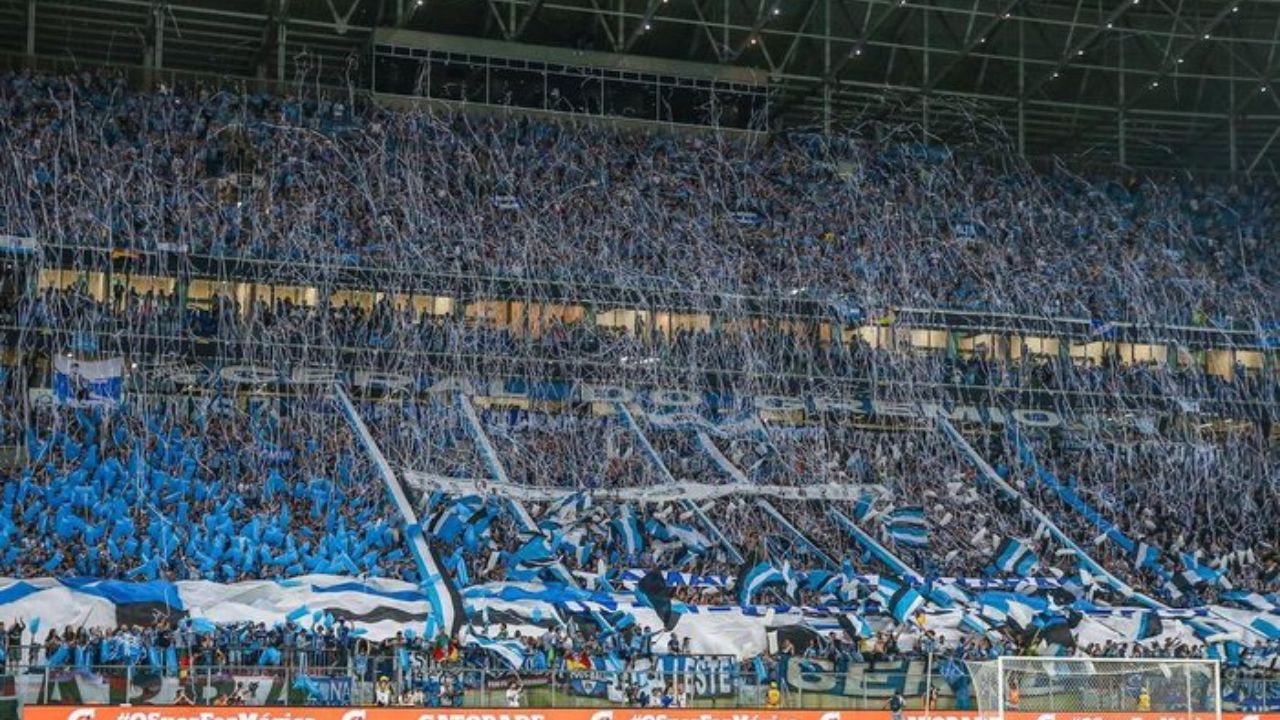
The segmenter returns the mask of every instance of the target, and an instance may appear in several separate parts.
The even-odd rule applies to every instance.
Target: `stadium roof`
[[[773,127],[858,126],[870,120],[902,124],[949,142],[1001,129],[1030,156],[1057,156],[1073,162],[1272,174],[1280,161],[1279,4],[1276,0],[168,0],[9,0],[0,3],[0,47],[9,52],[76,60],[83,64],[144,64],[158,55],[162,68],[290,79],[304,72],[330,83],[369,84],[375,30],[400,29],[518,44],[567,63],[589,51],[627,55],[634,62],[661,59],[752,69],[769,83],[769,118]]]

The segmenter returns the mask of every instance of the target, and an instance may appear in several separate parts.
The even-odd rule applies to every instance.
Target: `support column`
[[[27,5],[26,47],[26,53],[29,57],[35,55],[36,43],[36,0],[28,0]]]
[[[154,59],[152,65],[154,69],[161,69],[163,64],[164,14],[165,10],[162,4],[156,3],[153,8],[154,18],[154,42],[153,47]]]
[[[830,137],[832,119],[831,106],[832,91],[829,79],[831,70],[831,0],[824,0],[824,54],[823,75],[824,79],[822,117],[824,137]]]
[[[1228,126],[1229,148],[1229,173],[1232,181],[1236,181],[1239,168],[1238,161],[1237,128],[1236,115],[1235,57],[1233,52],[1229,66],[1229,97],[1227,122]]]
[[[1117,122],[1118,126],[1117,138],[1118,142],[1118,158],[1120,166],[1127,166],[1127,140],[1126,113],[1124,109],[1126,101],[1126,69],[1124,40],[1121,39],[1118,47],[1119,57],[1118,108]]]
[[[931,12],[926,2],[923,18],[923,87],[928,88],[931,82],[930,59],[930,20]],[[922,143],[927,145],[929,141],[930,120],[929,105],[929,97],[927,93],[922,96]]]
[[[1019,12],[1018,25],[1018,90],[1017,119],[1017,145],[1019,156],[1025,158],[1026,154],[1025,103],[1023,99],[1025,87],[1025,20],[1020,16],[1024,15]]]
[[[277,26],[276,57],[276,82],[282,91],[286,79],[285,75],[286,69],[286,52],[287,28],[282,17]]]

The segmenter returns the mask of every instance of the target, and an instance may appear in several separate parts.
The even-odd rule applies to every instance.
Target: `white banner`
[[[122,398],[123,388],[123,360],[119,358],[94,361],[81,361],[66,355],[57,355],[54,360],[54,374],[53,385],[54,395],[60,403],[77,407],[118,404]]]
[[[592,496],[636,503],[664,503],[687,500],[696,502],[727,497],[750,497],[763,496],[794,500],[828,500],[855,501],[868,494],[879,496],[885,491],[881,485],[859,485],[832,483],[801,486],[725,484],[709,484],[686,481],[639,487],[622,487],[605,490],[581,491],[571,489],[530,486],[486,480],[453,478],[401,468],[401,473],[407,483],[420,491],[440,490],[453,495],[486,494],[494,493],[507,497],[517,497],[538,502],[556,500],[577,492],[585,492]]]

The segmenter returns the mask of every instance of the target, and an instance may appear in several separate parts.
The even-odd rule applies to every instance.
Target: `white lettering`
[[[301,385],[327,385],[331,386],[337,382],[339,376],[336,370],[314,367],[299,367],[294,369],[291,375],[291,383]]]
[[[225,367],[221,370],[220,375],[223,380],[239,384],[266,384],[275,382],[280,378],[279,374],[272,369],[245,365],[234,365]]]
[[[883,415],[893,417],[903,417],[912,418],[919,417],[920,411],[919,407],[914,403],[901,403],[881,401],[872,401],[872,410],[874,415]]]
[[[866,406],[860,401],[818,396],[811,398],[815,411],[821,413],[825,412],[855,414],[864,414]]]
[[[475,393],[474,388],[469,380],[465,378],[455,377],[446,377],[435,380],[426,390],[427,393],[438,394],[450,392],[459,392],[463,394],[471,395]]]

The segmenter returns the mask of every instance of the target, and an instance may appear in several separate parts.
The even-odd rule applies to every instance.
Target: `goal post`
[[[1194,720],[1222,720],[1220,664],[1217,660],[1203,659],[1048,657],[1003,656],[993,660],[967,662],[978,712],[984,718],[1006,720],[1045,717],[1047,713],[1056,720],[1096,720],[1113,714],[1136,718],[1150,712],[1152,717]]]

